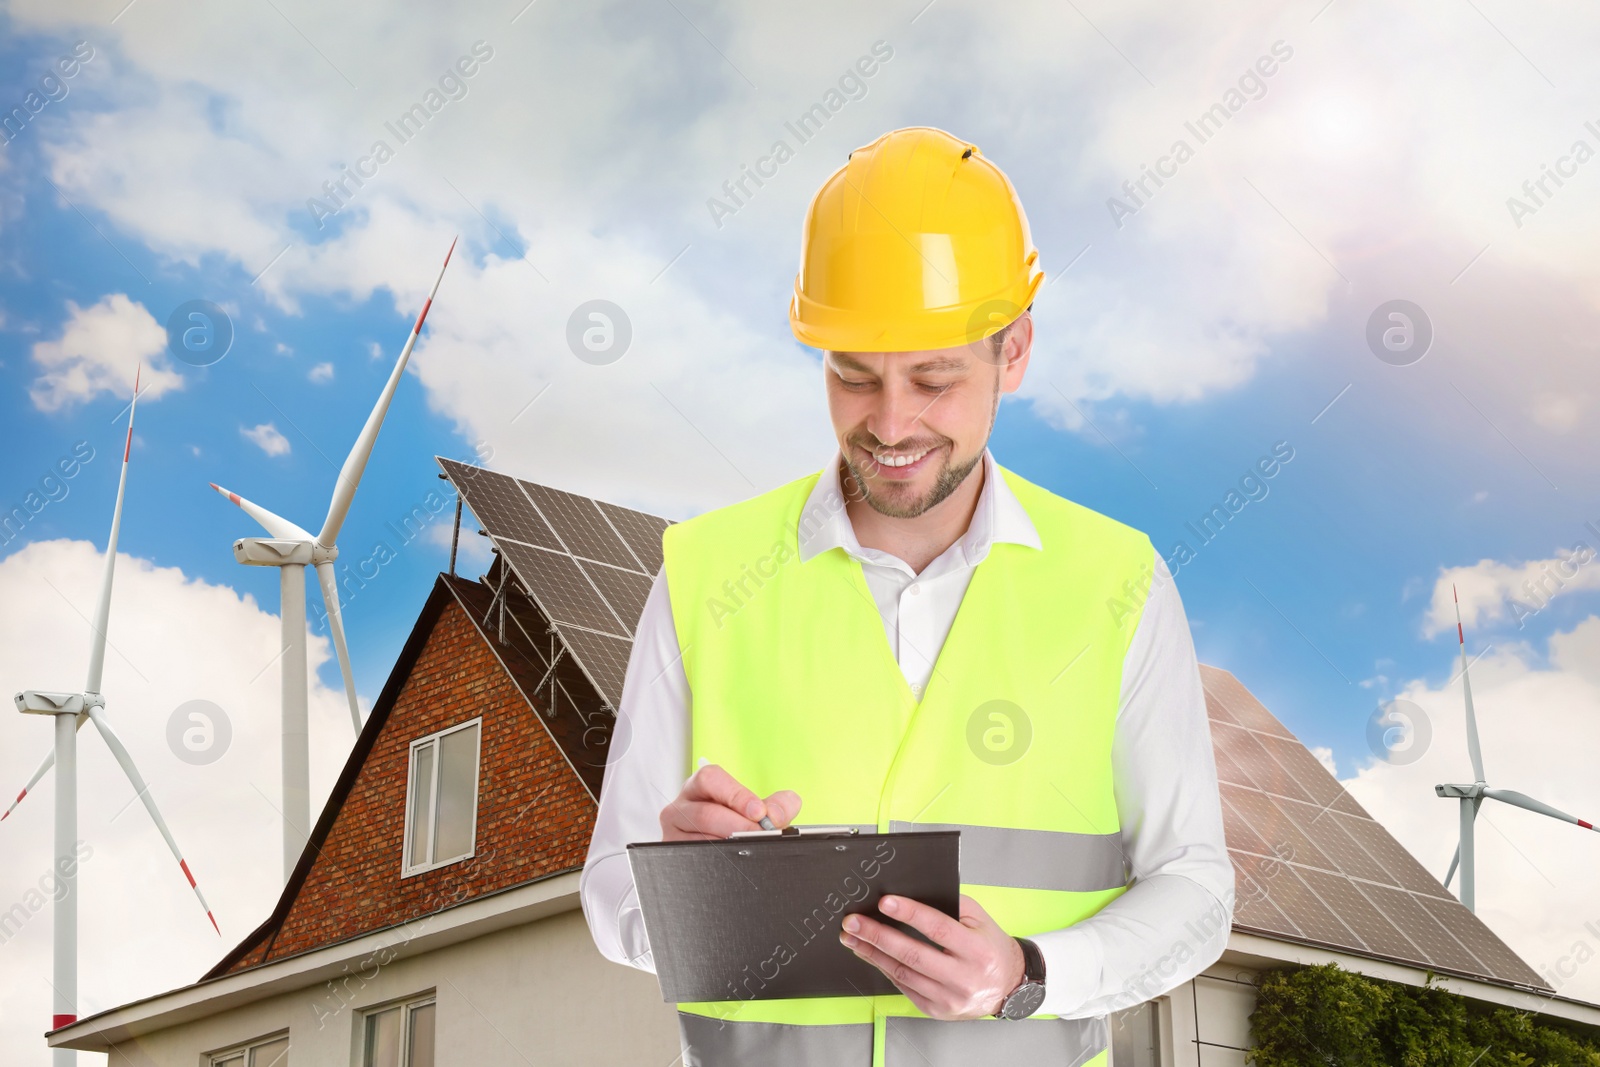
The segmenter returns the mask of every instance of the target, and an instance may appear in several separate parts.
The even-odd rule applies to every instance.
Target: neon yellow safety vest
[[[859,563],[837,547],[800,562],[799,531],[825,517],[801,514],[821,472],[666,528],[663,549],[671,608],[692,698],[692,742],[685,777],[705,758],[722,766],[759,795],[792,788],[802,797],[802,825],[853,825],[870,832],[959,829],[961,886],[1012,936],[1064,928],[1096,912],[1128,887],[1110,761],[1124,657],[1153,573],[1154,550],[1146,535],[998,468],[1030,518],[1043,548],[997,541],[974,572],[920,703],[904,680]],[[1106,1019],[932,1020],[898,995],[679,1003],[686,1067],[759,1064],[765,1067],[942,1067],[1105,1064]]]

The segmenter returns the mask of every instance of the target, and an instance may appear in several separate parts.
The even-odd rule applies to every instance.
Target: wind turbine
[[[336,542],[387,411],[455,247],[455,239],[384,388],[341,469],[323,525],[317,535],[280,516],[211,482],[211,487],[237,505],[266,530],[269,538],[242,538],[233,543],[235,558],[242,564],[280,568],[281,640],[283,875],[286,883],[305,845],[309,832],[308,713],[305,566],[315,566],[344,684],[351,720],[358,735],[362,725],[341,617],[334,562],[338,554]]]
[[[86,719],[95,725],[155,823],[220,937],[220,930],[144,780],[127,751],[105,717],[101,685],[115,563],[140,377],[137,372],[134,394],[98,601],[92,627],[90,661],[85,689],[78,693],[25,691],[15,694],[14,701],[20,712],[54,716],[54,748],[6,813],[6,817],[53,764],[56,768],[55,811],[55,871],[63,890],[54,896],[52,1031],[75,1022],[77,1017],[77,819],[77,731]],[[55,1067],[72,1067],[77,1061],[73,1049],[53,1049]]]
[[[1483,799],[1493,799],[1573,824],[1592,831],[1595,826],[1517,791],[1491,787],[1486,784],[1471,692],[1458,597],[1453,585],[1452,592],[1455,598],[1464,693],[1467,743],[1475,781],[1469,784],[1440,784],[1435,787],[1436,796],[1459,799],[1460,830],[1459,844],[1443,883],[1448,887],[1459,864],[1462,876],[1459,900],[1470,910],[1475,910],[1474,841],[1474,821]]]

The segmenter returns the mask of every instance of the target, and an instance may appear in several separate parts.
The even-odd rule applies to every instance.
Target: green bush
[[[1256,1006],[1249,1021],[1255,1047],[1248,1055],[1255,1067],[1600,1067],[1600,1041],[1564,1021],[1478,1002],[1433,985],[1433,976],[1420,988],[1372,978],[1327,964],[1266,972],[1259,981]]]

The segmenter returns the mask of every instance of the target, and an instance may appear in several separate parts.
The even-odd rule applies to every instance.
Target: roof
[[[1349,795],[1336,778],[1230,672],[1202,664],[1228,847],[1236,872],[1234,929],[1510,986],[1550,991],[1550,987],[1472,912],[1465,907]]]
[[[582,866],[599,794],[610,717],[600,721],[600,700],[570,661],[549,672],[535,641],[546,637],[545,621],[496,565],[482,583],[440,574],[270,916],[203,977],[214,978],[345,940]],[[461,863],[403,879],[399,873],[409,741],[476,715],[484,716],[477,845],[474,855]],[[549,700],[551,686],[560,687],[559,700]],[[536,818],[522,817],[537,805]]]

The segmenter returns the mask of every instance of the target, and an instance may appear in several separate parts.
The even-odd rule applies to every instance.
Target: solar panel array
[[[633,634],[656,574],[662,566],[661,535],[667,520],[444,458],[436,458],[527,593],[536,602],[597,691],[614,709],[619,706]]]
[[[1230,672],[1202,665],[1227,841],[1236,874],[1235,928],[1438,970],[1549,990],[1547,983],[1464,906],[1351,797],[1327,770]]]

